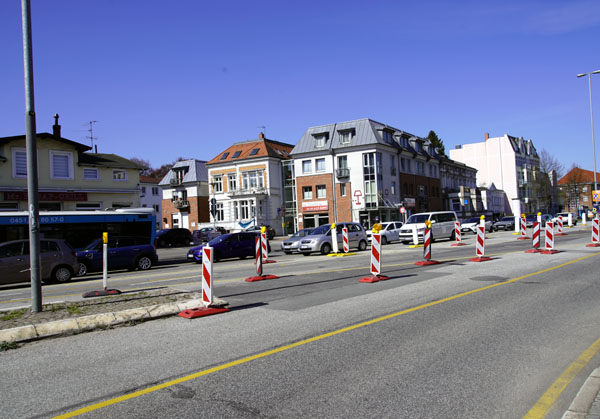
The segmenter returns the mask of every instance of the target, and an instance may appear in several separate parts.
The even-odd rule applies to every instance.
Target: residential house
[[[525,212],[534,213],[538,210],[539,204],[536,197],[535,179],[539,174],[539,157],[532,141],[507,135],[500,137],[490,137],[486,132],[483,142],[469,144],[457,145],[456,149],[450,150],[450,158],[477,169],[477,186],[484,187],[494,184],[498,188],[504,191],[507,196],[506,204],[503,212],[507,214],[519,214]]]
[[[580,215],[584,211],[592,210],[594,207],[600,212],[600,191],[594,193],[595,188],[594,181],[594,172],[576,167],[574,167],[564,176],[558,182],[559,194],[565,211],[572,212]]]
[[[399,208],[404,205],[411,211],[441,208],[439,171],[439,162],[435,151],[428,141],[387,125],[368,119],[362,119],[309,128],[292,151],[297,197],[297,228],[313,227],[336,221],[354,221],[370,227],[374,222],[400,220]]]
[[[127,159],[114,154],[90,153],[91,147],[62,137],[57,114],[52,133],[40,133],[36,134],[39,187],[38,199],[40,211],[79,210],[90,210],[111,208],[140,207],[139,190],[139,171],[141,167]],[[25,211],[28,207],[26,139],[24,135],[0,138],[0,190],[2,194],[1,211]]]
[[[161,225],[160,215],[162,214],[162,191],[160,185],[159,187],[160,180],[152,177],[140,175],[140,203],[141,207],[153,208],[155,210],[157,218],[157,228],[159,229]]]
[[[199,228],[200,223],[209,222],[208,185],[208,175],[205,161],[191,159],[176,162],[159,184],[162,189],[161,220],[162,228],[186,228],[192,231]]]
[[[211,187],[211,199],[215,199],[216,212],[211,222],[226,229],[236,231],[255,225],[271,225],[278,235],[286,234],[294,227],[288,222],[293,221],[293,212],[289,213],[286,221],[286,207],[290,208],[289,200],[293,200],[293,183],[291,182],[290,167],[292,145],[265,138],[264,134],[260,133],[257,139],[238,142],[232,145],[209,161],[207,165]],[[284,188],[284,176],[287,180],[288,188]]]
[[[474,202],[476,198],[476,177],[477,169],[471,167],[459,162],[452,160],[445,156],[440,156],[440,178],[442,197],[442,210],[448,210],[455,211],[458,216],[462,218],[468,217],[472,215],[476,212],[476,206]]]

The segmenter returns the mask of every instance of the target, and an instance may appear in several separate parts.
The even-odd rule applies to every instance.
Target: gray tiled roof
[[[189,168],[183,179],[183,183],[194,182],[208,182],[208,171],[206,167],[206,161],[204,161],[193,159],[188,160],[184,160],[176,162],[171,169],[160,182],[159,185],[164,186],[170,185],[170,180],[175,178],[174,169],[181,167],[189,167]]]

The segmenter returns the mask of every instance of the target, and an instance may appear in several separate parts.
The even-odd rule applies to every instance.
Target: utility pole
[[[26,145],[28,202],[29,224],[30,270],[32,302],[32,312],[42,312],[42,299],[40,273],[41,273],[40,244],[38,189],[38,178],[35,111],[34,98],[33,63],[31,21],[30,0],[22,0],[22,25],[23,41],[24,75],[26,111]]]

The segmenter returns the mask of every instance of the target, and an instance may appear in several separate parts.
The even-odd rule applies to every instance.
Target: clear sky
[[[532,139],[538,151],[545,148],[568,168],[574,163],[589,170],[593,167],[588,81],[575,75],[600,69],[600,0],[483,1],[322,1],[74,0],[31,0],[37,132],[50,132],[54,113],[60,113],[63,137],[90,145],[88,121],[93,121],[99,151],[148,160],[156,167],[181,157],[210,160],[233,142],[255,138],[265,125],[267,137],[295,145],[308,127],[368,117],[422,137],[434,129],[449,151],[454,145],[483,141],[485,131],[491,136],[512,135]],[[0,0],[0,136],[20,135],[25,133],[21,11],[20,0]],[[600,139],[600,74],[592,76],[597,140]]]

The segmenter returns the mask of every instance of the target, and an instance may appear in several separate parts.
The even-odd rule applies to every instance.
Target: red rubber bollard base
[[[569,234],[566,233],[555,233],[555,236],[565,236]]]
[[[600,243],[589,243],[591,244],[587,244],[586,247],[600,247]]]
[[[541,251],[541,250],[534,248],[530,249],[529,249],[524,252],[526,253],[540,253]]]
[[[467,243],[458,242],[460,243],[454,243],[450,245],[452,246],[465,246],[466,244]]]
[[[116,295],[121,294],[121,290],[111,289],[107,289],[109,290],[91,291],[87,292],[82,295],[83,298],[96,297],[103,296]]]
[[[200,308],[190,309],[182,311],[178,315],[181,317],[189,319],[217,314],[230,311],[226,308],[220,308],[202,307]]]
[[[263,260],[262,263],[265,264],[272,263],[276,263],[276,261],[275,260],[271,260],[267,259],[268,260]],[[254,262],[254,265],[256,265],[256,262]]]
[[[478,257],[470,259],[468,260],[471,262],[483,262],[493,260],[491,259],[493,258],[489,257],[481,256],[483,257]]]
[[[518,236],[517,240],[531,240],[531,237],[523,236],[519,237]]]
[[[540,253],[545,254],[553,254],[560,253],[558,252],[560,251],[552,249],[554,250],[544,250],[540,251]]]
[[[261,276],[255,276],[249,277],[244,280],[247,282],[253,282],[257,281],[274,279],[278,279],[280,277],[273,275],[263,275]]]
[[[361,278],[359,281],[359,282],[368,283],[372,283],[382,281],[389,280],[389,278],[388,276],[380,275],[372,275],[370,276]]]
[[[425,266],[432,265],[441,264],[442,262],[435,260],[426,260],[422,261],[419,261],[414,263],[414,265],[421,266]]]

